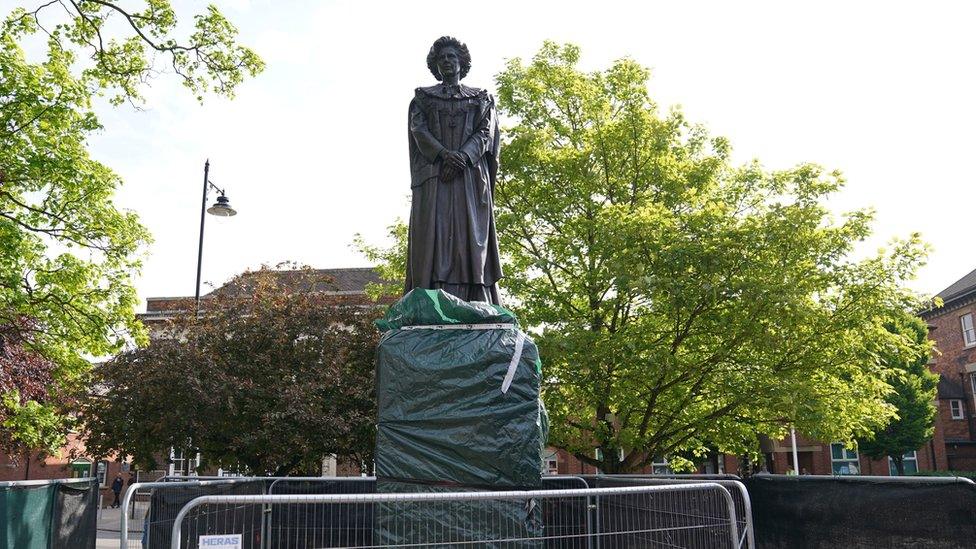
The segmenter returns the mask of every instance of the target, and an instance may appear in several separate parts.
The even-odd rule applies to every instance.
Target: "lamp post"
[[[202,201],[201,206],[197,269],[196,274],[195,297],[195,317],[199,317],[200,307],[200,291],[202,264],[203,243],[206,214],[224,217],[234,216],[237,212],[232,208],[226,195],[224,189],[219,188],[209,180],[209,159],[205,161]],[[180,473],[188,476],[190,471],[188,450],[182,450],[181,454],[183,459]],[[219,193],[216,201],[210,208],[206,208],[208,192],[211,188]],[[171,448],[171,459],[175,459],[175,448]]]
[[[205,161],[203,191],[200,219],[200,227],[198,253],[198,261],[196,275],[195,298],[195,315],[199,316],[200,306],[200,292],[203,246],[206,213],[220,217],[228,217],[236,215],[237,212],[231,207],[228,199],[225,194],[224,189],[219,188],[209,180],[209,159]],[[208,192],[210,188],[220,193],[215,202],[210,208],[206,208]]]

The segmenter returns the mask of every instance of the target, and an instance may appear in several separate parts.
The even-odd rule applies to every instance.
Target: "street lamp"
[[[204,230],[205,226],[206,213],[221,217],[228,217],[236,215],[236,210],[231,207],[228,198],[226,197],[224,189],[219,188],[209,180],[209,159],[205,163],[204,174],[203,193],[201,209],[197,272],[196,273],[195,306],[195,315],[198,316],[200,309],[200,292],[202,261]],[[210,188],[220,193],[215,202],[210,208],[206,208],[207,202],[207,196]]]

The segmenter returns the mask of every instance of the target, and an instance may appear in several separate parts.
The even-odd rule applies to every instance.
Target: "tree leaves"
[[[896,410],[897,416],[887,425],[859,439],[858,449],[873,459],[882,459],[889,455],[899,469],[899,474],[903,474],[903,456],[919,448],[932,437],[937,410],[935,402],[939,377],[928,369],[932,343],[928,339],[928,329],[924,321],[916,317],[906,315],[902,318],[893,320],[886,328],[904,340],[892,340],[892,346],[878,350],[882,362],[891,368],[890,381],[893,390],[886,397],[886,402]]]
[[[173,38],[177,19],[167,0],[146,0],[143,12],[131,12],[108,0],[57,0],[35,4],[35,9],[15,8],[0,24],[0,327],[19,328],[27,318],[30,332],[22,335],[23,347],[58,365],[50,389],[63,398],[84,387],[90,359],[116,353],[127,342],[142,342],[145,334],[133,315],[137,300],[133,285],[149,235],[134,213],[120,210],[111,201],[122,180],[109,167],[89,157],[87,139],[102,127],[91,109],[93,97],[108,93],[114,103],[141,101],[141,91],[158,72],[153,55],[169,55],[172,68],[198,98],[207,88],[230,96],[245,76],[259,73],[264,64],[249,49],[235,45],[236,32],[214,7],[196,18],[196,30],[185,43]],[[39,43],[48,46],[42,61],[28,60],[22,45]]]
[[[83,420],[89,448],[100,455],[130,455],[143,466],[153,468],[156,458],[171,447],[201,454],[206,466],[275,475],[317,470],[323,457],[333,453],[366,465],[372,461],[375,408],[373,388],[373,357],[379,334],[372,323],[379,311],[334,303],[316,290],[329,284],[312,270],[303,269],[279,272],[264,269],[244,274],[224,287],[236,288],[207,299],[200,319],[191,312],[174,319],[148,347],[125,352],[95,371],[99,391],[85,400]]]
[[[679,110],[660,115],[647,92],[648,70],[625,58],[601,73],[578,71],[579,49],[547,42],[529,64],[513,59],[497,78],[500,112],[508,119],[496,203],[500,242],[510,275],[502,282],[526,323],[543,329],[539,344],[546,366],[545,399],[552,418],[552,442],[610,473],[648,466],[653,455],[699,456],[714,450],[736,454],[755,450],[759,433],[779,437],[791,423],[806,433],[826,439],[849,439],[887,421],[893,411],[885,401],[887,369],[876,353],[893,338],[882,325],[918,302],[903,284],[924,259],[924,247],[916,236],[864,261],[852,261],[853,244],[869,236],[870,211],[857,211],[836,222],[823,204],[844,183],[840,175],[809,164],[778,172],[766,172],[758,162],[736,167],[729,162],[729,142],[687,122]],[[617,461],[619,447],[628,450],[622,462]]]

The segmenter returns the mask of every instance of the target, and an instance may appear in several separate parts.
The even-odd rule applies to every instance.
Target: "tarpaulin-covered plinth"
[[[384,332],[377,353],[378,426],[375,459],[378,492],[405,492],[538,489],[541,485],[541,466],[547,431],[546,414],[540,399],[541,363],[535,343],[520,330],[515,316],[504,308],[481,302],[465,302],[441,291],[414,289],[393,306],[378,326]],[[538,545],[532,538],[542,536],[539,506],[522,502],[467,502],[490,510],[491,520],[478,521],[478,513],[468,511],[473,520],[459,521],[441,505],[419,504],[377,507],[377,539],[383,543],[436,543],[491,540],[517,533],[527,547]]]

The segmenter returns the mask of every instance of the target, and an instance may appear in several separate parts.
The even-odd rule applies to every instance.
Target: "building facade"
[[[938,351],[930,364],[931,370],[939,375],[937,433],[935,442],[941,445],[945,456],[945,469],[960,471],[976,471],[976,364],[976,274],[975,270],[950,285],[937,295],[943,302],[941,307],[933,307],[920,315],[928,323],[930,339],[934,341]]]

